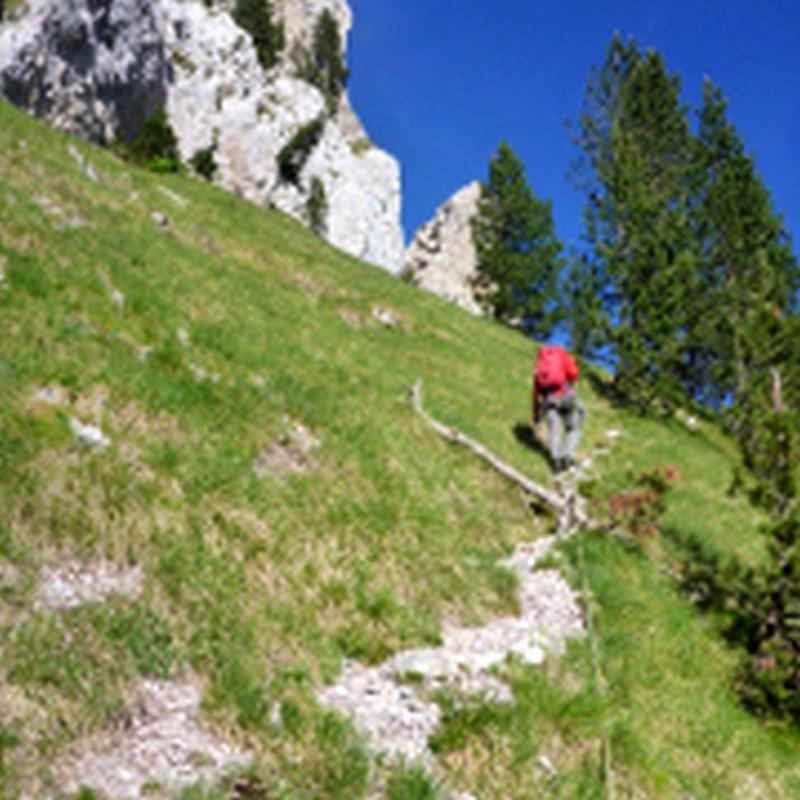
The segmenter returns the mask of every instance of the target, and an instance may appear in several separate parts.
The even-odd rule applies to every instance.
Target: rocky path
[[[442,646],[402,651],[377,667],[366,667],[354,662],[348,663],[337,682],[319,693],[320,702],[349,716],[375,752],[383,753],[393,760],[419,761],[432,766],[432,755],[428,747],[428,738],[439,726],[441,719],[439,707],[426,697],[433,688],[451,688],[468,695],[479,695],[496,702],[513,702],[511,691],[493,672],[512,654],[528,664],[541,664],[548,654],[558,655],[562,653],[569,638],[582,635],[585,629],[583,615],[576,593],[557,570],[536,568],[560,538],[557,534],[519,545],[512,556],[503,563],[518,575],[520,616],[496,620],[482,627],[445,627]]]
[[[347,663],[337,682],[318,693],[321,704],[347,715],[375,752],[383,754],[393,761],[418,762],[430,769],[435,763],[427,742],[441,723],[441,710],[430,698],[431,690],[448,687],[465,695],[479,695],[493,702],[514,702],[510,688],[496,675],[496,668],[512,655],[529,664],[541,664],[548,655],[562,655],[568,639],[586,634],[586,622],[577,593],[557,570],[538,567],[555,545],[590,524],[584,501],[576,488],[597,455],[609,453],[603,448],[584,461],[582,467],[558,477],[555,482],[556,531],[551,535],[518,545],[511,557],[502,563],[517,574],[520,616],[496,620],[479,628],[444,627],[442,646],[401,651],[379,666],[368,667],[355,662]]]

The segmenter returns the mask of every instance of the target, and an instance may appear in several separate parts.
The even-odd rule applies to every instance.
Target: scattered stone
[[[252,385],[257,388],[261,389],[266,388],[268,382],[266,377],[263,374],[257,373],[252,375],[250,380]]]
[[[98,426],[86,425],[76,418],[72,417],[69,422],[70,427],[75,436],[83,443],[93,449],[101,451],[106,449],[111,444],[111,440],[106,436]]]
[[[19,577],[19,571],[14,565],[6,561],[0,561],[0,590],[3,590],[12,588],[17,584]]]
[[[342,320],[351,327],[357,330],[361,330],[363,327],[362,321],[358,313],[348,308],[340,308],[338,313]]]
[[[518,598],[521,613],[519,617],[500,619],[482,627],[467,628],[455,627],[445,628],[442,646],[400,652],[381,665],[370,668],[348,662],[338,681],[318,694],[320,702],[351,717],[356,727],[368,740],[375,751],[386,753],[392,759],[419,760],[428,765],[433,761],[426,741],[439,725],[440,715],[436,705],[420,697],[418,691],[447,687],[465,694],[479,694],[493,702],[512,702],[512,692],[492,671],[512,655],[529,664],[540,665],[548,654],[561,655],[568,638],[583,635],[585,628],[584,619],[574,591],[557,571],[536,569],[537,564],[559,540],[555,535],[529,543],[520,544],[503,564],[517,573],[519,580]],[[402,685],[402,679],[414,676],[415,685]]]
[[[290,280],[293,284],[315,296],[320,296],[326,294],[326,289],[320,285],[308,275],[304,273],[295,273],[291,275]]]
[[[37,390],[33,397],[33,402],[42,403],[53,406],[63,406],[68,404],[69,400],[69,391],[61,385],[56,384],[43,387]]]
[[[607,438],[613,441],[623,436],[623,432],[618,429],[609,429],[604,432]]]
[[[146,361],[149,354],[153,349],[153,347],[148,345],[138,345],[136,348],[137,356],[138,360],[142,362]]]
[[[120,565],[107,561],[84,564],[77,561],[70,561],[65,564],[54,566],[43,566],[40,572],[40,606],[48,610],[60,610],[73,608],[87,603],[101,601],[113,593],[135,598],[141,594],[143,581],[142,571],[140,565]]]
[[[121,310],[124,308],[124,304],[125,298],[123,293],[119,289],[112,288],[110,294],[112,302],[115,306]]]
[[[151,219],[160,227],[165,230],[169,228],[169,220],[166,215],[159,211],[154,211],[151,215]]]
[[[202,367],[192,362],[188,365],[196,380],[200,382],[209,381],[214,384],[218,383],[222,380],[222,376],[218,373],[208,371]]]
[[[395,329],[401,329],[404,327],[399,317],[388,307],[375,305],[372,309],[372,317],[385,327]]]
[[[70,144],[68,148],[68,152],[77,163],[79,168],[83,175],[91,181],[95,183],[99,181],[99,177],[92,165],[88,161],[73,144]]]
[[[176,333],[177,338],[180,344],[186,347],[190,346],[190,338],[188,333],[185,328],[179,328]]]
[[[696,416],[688,413],[680,407],[675,413],[676,418],[686,426],[690,431],[696,431],[699,426],[699,421]]]
[[[537,761],[538,766],[551,777],[557,775],[557,771],[550,758],[546,754],[542,754],[538,756]]]
[[[65,217],[64,209],[54,201],[47,195],[43,193],[37,193],[30,198],[48,217],[62,219]]]
[[[299,474],[308,473],[315,465],[312,456],[313,452],[319,448],[320,444],[319,440],[308,431],[301,423],[284,420],[288,428],[288,432],[266,447],[253,461],[253,468],[256,474],[260,477],[279,474]]]
[[[83,786],[115,800],[136,800],[148,796],[148,789],[156,784],[172,792],[198,782],[211,783],[233,768],[244,766],[252,760],[252,755],[238,750],[202,727],[198,719],[202,694],[194,682],[144,680],[137,689],[133,698],[123,713],[121,723],[110,734],[106,743],[87,742],[81,751],[55,766],[60,779],[60,791],[68,794],[75,793]]]
[[[159,184],[158,190],[172,202],[176,206],[183,209],[187,207],[187,201],[181,196],[167,187]]]

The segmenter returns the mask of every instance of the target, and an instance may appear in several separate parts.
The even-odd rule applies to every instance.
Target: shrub
[[[314,176],[311,181],[309,193],[305,208],[307,222],[311,230],[317,234],[322,235],[326,232],[327,226],[328,203],[325,188],[322,181],[319,177]]]
[[[346,86],[349,76],[349,71],[345,65],[343,55],[342,41],[337,22],[329,10],[325,9],[318,18],[315,25],[313,36],[312,52],[299,54],[300,65],[298,71],[300,77],[320,89],[326,99],[329,113],[335,113],[340,97]]]
[[[267,0],[236,0],[233,15],[234,22],[251,35],[259,62],[264,70],[268,70],[276,64],[280,53],[284,46],[284,33],[282,23],[275,24],[272,19],[272,9]]]
[[[181,167],[177,138],[162,107],[145,121],[136,137],[124,150],[128,158],[138,164],[143,165],[158,172],[179,172]]]
[[[216,142],[208,147],[197,150],[191,158],[189,163],[197,174],[210,181],[212,180],[218,167],[214,157],[216,149]]]
[[[280,178],[287,182],[297,184],[303,168],[311,153],[321,139],[324,128],[324,122],[323,118],[317,118],[297,131],[288,143],[282,148],[277,157]]]

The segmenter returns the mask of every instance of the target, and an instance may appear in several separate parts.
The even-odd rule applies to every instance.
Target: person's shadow
[[[513,433],[516,439],[522,444],[541,455],[547,462],[552,470],[554,467],[550,452],[545,443],[540,440],[536,433],[535,429],[528,423],[517,422],[513,428]]]

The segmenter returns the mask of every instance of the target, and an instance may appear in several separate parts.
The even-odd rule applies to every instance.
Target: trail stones
[[[375,668],[367,668],[355,663],[349,663],[336,683],[322,692],[318,698],[324,705],[334,708],[351,717],[357,729],[367,737],[375,750],[386,754],[391,760],[421,761],[427,764],[432,763],[432,755],[428,748],[428,739],[440,725],[441,713],[436,704],[419,698],[411,688],[398,683],[391,664]]]
[[[138,565],[122,566],[106,561],[88,564],[72,561],[58,566],[44,566],[40,572],[40,603],[43,608],[49,610],[69,609],[91,602],[102,601],[112,594],[120,594],[134,599],[141,594],[143,579],[141,569]]]
[[[86,177],[91,181],[95,183],[99,181],[99,177],[96,171],[85,157],[80,152],[73,143],[68,146],[68,152],[72,158],[76,161],[81,172]]]
[[[198,720],[201,692],[191,681],[177,682],[145,680],[138,687],[133,698],[121,716],[121,724],[112,732],[105,743],[87,742],[82,752],[57,765],[56,770],[60,777],[60,791],[74,793],[84,786],[116,800],[150,797],[149,788],[156,784],[165,789],[174,791],[196,782],[211,782],[233,767],[244,765],[251,760],[251,755],[237,750],[201,727]]]
[[[426,741],[440,723],[439,708],[418,693],[446,687],[467,694],[479,694],[494,702],[512,702],[511,690],[493,673],[511,655],[533,665],[542,663],[548,653],[562,654],[567,639],[584,634],[584,619],[574,591],[556,570],[535,570],[536,565],[556,543],[557,538],[553,536],[517,546],[515,553],[503,563],[518,574],[520,617],[497,620],[483,627],[469,628],[453,627],[445,628],[442,646],[400,652],[380,666],[369,668],[349,662],[336,683],[319,693],[320,702],[351,717],[357,729],[367,737],[373,749],[395,759],[399,757],[428,764],[433,760]],[[412,676],[415,686],[401,684],[403,678]]]
[[[33,402],[53,406],[63,406],[69,403],[69,391],[61,385],[56,384],[46,386],[41,388],[36,391],[33,397]]]
[[[313,469],[316,465],[313,455],[320,445],[320,441],[299,422],[291,422],[287,419],[283,421],[287,427],[287,431],[261,451],[253,461],[253,469],[260,478],[270,475],[294,475],[303,474]]]
[[[151,213],[151,218],[153,222],[157,225],[163,230],[167,230],[169,227],[169,220],[166,215],[159,211],[155,211]]]
[[[405,327],[396,313],[391,309],[385,306],[375,305],[372,309],[372,315],[375,320],[385,327],[393,329],[405,330]]]
[[[90,425],[86,425],[73,416],[69,421],[70,428],[77,439],[83,444],[93,450],[100,451],[107,449],[110,445],[111,441],[98,426]]]

